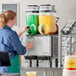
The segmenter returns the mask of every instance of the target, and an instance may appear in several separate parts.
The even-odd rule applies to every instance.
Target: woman
[[[0,73],[9,73],[7,72],[14,73],[20,73],[19,58],[20,53],[22,55],[23,55],[27,52],[25,51],[29,51],[27,50],[33,47],[33,42],[28,43],[25,47],[22,45],[19,39],[20,36],[21,38],[21,36],[25,31],[30,30],[25,27],[25,28],[18,36],[16,32],[11,29],[14,25],[16,22],[16,13],[13,11],[9,10],[7,11],[2,14],[0,14],[0,51],[8,51],[10,56],[11,62],[11,67],[7,67],[3,66],[5,67],[0,67]],[[10,69],[13,68],[13,70]]]

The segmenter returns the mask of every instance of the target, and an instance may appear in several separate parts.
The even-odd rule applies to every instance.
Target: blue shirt
[[[16,55],[19,54],[21,54],[22,55],[26,53],[26,48],[22,45],[16,32],[12,30],[9,26],[6,25],[3,29],[0,29],[0,51],[8,51],[11,59],[12,58]]]

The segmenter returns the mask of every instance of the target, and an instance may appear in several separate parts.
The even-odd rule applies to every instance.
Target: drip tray
[[[30,59],[37,59],[37,56],[24,56],[24,58],[29,60]]]
[[[38,60],[48,60],[52,57],[48,56],[38,56],[38,58],[37,56]]]
[[[28,59],[35,60],[33,59],[42,60],[47,60],[51,59],[51,56],[24,56],[24,58],[30,60]]]

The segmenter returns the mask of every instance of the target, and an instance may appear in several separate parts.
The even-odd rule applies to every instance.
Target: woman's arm
[[[26,31],[21,31],[18,35],[19,38],[21,38],[22,34]]]
[[[22,45],[18,37],[17,33],[15,33],[11,35],[9,39],[9,41],[10,45],[14,48],[12,50],[16,51],[18,55],[19,54],[23,55],[27,52],[25,51],[28,51],[28,49],[32,48],[34,43],[32,42],[29,43],[25,46]]]

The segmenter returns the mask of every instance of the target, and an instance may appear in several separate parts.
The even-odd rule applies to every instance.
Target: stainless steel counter
[[[20,74],[16,73],[2,73],[4,74],[0,74],[0,76],[20,76]]]
[[[35,68],[37,67],[34,68],[30,67],[32,68],[28,67],[29,68],[22,66],[21,67],[21,76],[27,76],[26,73],[27,72],[32,71],[37,72],[37,76],[62,76],[62,68]]]

